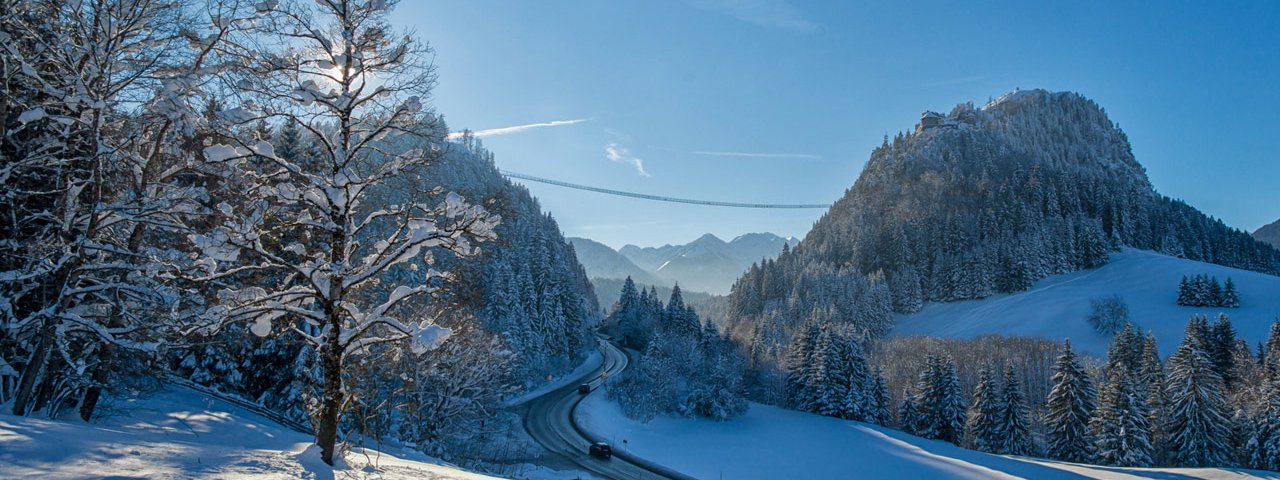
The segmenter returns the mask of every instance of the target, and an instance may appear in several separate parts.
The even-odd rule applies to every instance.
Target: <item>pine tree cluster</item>
[[[1130,324],[1115,334],[1104,364],[1095,372],[1066,340],[1060,349],[1040,415],[1029,415],[1024,379],[1007,363],[1002,374],[987,362],[979,366],[966,395],[958,383],[955,362],[944,355],[929,354],[915,382],[906,388],[897,407],[896,426],[904,431],[927,438],[940,439],[984,452],[1019,455],[1038,455],[1064,461],[1130,467],[1242,467],[1280,470],[1280,364],[1280,320],[1273,325],[1271,335],[1256,357],[1224,314],[1211,323],[1205,316],[1191,317],[1178,350],[1162,362],[1153,333],[1141,334]],[[789,390],[800,383],[788,378]]]
[[[901,425],[904,431],[926,438],[936,439],[958,444],[963,440],[966,413],[964,397],[958,382],[955,361],[949,357],[930,355],[926,363],[925,370],[921,372],[913,390],[906,393],[899,413]]]
[[[1241,304],[1240,296],[1232,279],[1228,277],[1224,285],[1219,283],[1216,277],[1201,274],[1190,278],[1185,276],[1181,279],[1178,290],[1177,304],[1181,306],[1229,308],[1238,308]]]
[[[813,322],[789,343],[785,357],[785,394],[790,408],[843,419],[862,421],[883,425],[889,425],[888,391],[879,368],[873,371],[869,367],[857,332],[845,326]]]
[[[607,319],[608,328],[620,333],[623,345],[643,345],[643,351],[633,366],[612,383],[606,382],[609,396],[619,402],[624,415],[647,422],[658,415],[676,415],[726,420],[744,414],[747,408],[744,378],[744,358],[736,343],[720,332],[712,322],[703,322],[693,308],[685,305],[679,286],[673,287],[671,296],[664,307],[655,290],[643,291],[637,289],[629,276],[624,282],[620,298]]]
[[[1027,404],[1018,379],[1011,366],[1006,367],[1001,382],[997,384],[994,371],[987,365],[981,369],[979,382],[974,390],[972,402],[967,414],[964,438],[966,447],[985,452],[1015,455],[1030,455],[1035,453],[1029,428],[1029,421],[1027,417]]]

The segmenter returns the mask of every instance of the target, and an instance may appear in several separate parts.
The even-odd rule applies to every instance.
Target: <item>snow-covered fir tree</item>
[[[1052,379],[1053,387],[1047,399],[1045,424],[1047,428],[1047,454],[1050,458],[1072,462],[1086,462],[1092,460],[1094,444],[1089,426],[1089,422],[1094,410],[1094,398],[1095,394],[1091,380],[1077,359],[1069,340],[1065,340]]]
[[[831,325],[821,330],[812,358],[814,373],[811,379],[814,402],[809,411],[823,415],[846,419],[866,420],[869,403],[867,393],[871,384],[865,358],[858,343],[856,332],[838,325]]]
[[[1202,467],[1225,466],[1230,464],[1230,416],[1224,396],[1222,379],[1215,370],[1212,360],[1202,346],[1212,342],[1199,336],[1204,335],[1204,329],[1197,327],[1197,320],[1188,323],[1187,334],[1179,348],[1169,360],[1167,377],[1168,417],[1166,422],[1168,447],[1172,464],[1181,466]]]
[[[965,441],[968,448],[991,453],[1000,453],[1003,443],[1003,433],[1001,426],[1002,400],[992,368],[988,365],[981,368],[978,382],[973,391],[973,399],[968,412],[965,428]]]
[[[891,426],[890,403],[890,399],[889,392],[882,373],[881,367],[877,365],[872,375],[872,384],[868,393],[868,398],[870,405],[866,421],[883,426]]]
[[[1020,384],[1012,366],[1008,365],[1004,372],[1000,400],[998,405],[997,430],[1000,434],[1001,443],[998,452],[1003,454],[1018,455],[1029,455],[1034,453],[1034,446],[1032,442],[1027,415],[1026,401]]]
[[[1151,428],[1148,422],[1149,414],[1145,400],[1146,392],[1140,391],[1136,375],[1141,346],[1131,327],[1127,327],[1115,336],[1108,352],[1108,361],[1104,371],[1105,381],[1098,395],[1097,405],[1089,425],[1094,439],[1095,462],[1109,465],[1139,467],[1152,465],[1153,449],[1151,443]]]
[[[814,383],[814,351],[822,328],[813,322],[799,330],[788,345],[785,358],[786,380],[785,387],[788,406],[794,409],[804,411],[810,411],[815,401]]]
[[[1245,446],[1246,460],[1246,465],[1251,468],[1280,471],[1280,385],[1275,374],[1268,374],[1265,383],[1251,434]]]
[[[1156,339],[1153,333],[1148,332],[1144,339],[1138,382],[1145,390],[1145,399],[1148,410],[1148,423],[1152,433],[1150,439],[1153,449],[1154,455],[1153,459],[1157,464],[1165,462],[1163,456],[1167,449],[1165,443],[1165,422],[1167,418],[1167,402],[1164,371],[1158,349]]]
[[[916,434],[926,438],[937,439],[957,444],[962,441],[965,419],[965,409],[963,396],[958,381],[954,360],[949,357],[930,356],[925,369],[921,374],[917,387],[918,397],[919,424]]]
[[[1223,291],[1222,300],[1219,306],[1226,308],[1239,308],[1241,305],[1240,297],[1232,278],[1228,277],[1226,280]]]
[[[1233,388],[1238,380],[1238,375],[1235,363],[1235,350],[1237,338],[1237,334],[1227,315],[1224,313],[1219,315],[1217,319],[1209,329],[1208,338],[1204,340],[1207,347],[1205,353],[1210,361],[1213,369],[1221,378],[1223,383],[1223,393]]]

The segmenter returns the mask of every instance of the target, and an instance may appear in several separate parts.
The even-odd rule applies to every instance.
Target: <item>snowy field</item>
[[[1050,480],[1099,479],[1219,479],[1280,478],[1280,474],[1247,470],[1207,469],[1140,469],[1088,466],[980,453],[939,441],[926,440],[889,429],[755,404],[744,416],[728,422],[660,417],[645,425],[625,418],[615,403],[608,401],[603,394],[592,394],[578,410],[578,419],[584,428],[610,440],[618,450],[626,446],[632,453],[695,477],[708,480],[773,479],[1044,479]]]
[[[56,478],[61,479],[340,479],[400,480],[419,479],[486,479],[495,478],[456,469],[419,453],[392,447],[380,451],[355,449],[346,456],[346,465],[334,469],[322,463],[310,436],[287,429],[257,415],[190,390],[172,389],[147,398],[116,405],[122,413],[90,424],[75,420],[56,421],[0,414],[0,479]],[[522,477],[539,479],[574,478],[577,474],[529,466]]]
[[[1110,262],[1100,268],[1047,278],[1036,283],[1031,290],[971,301],[927,304],[920,313],[897,316],[894,335],[924,335],[967,338],[987,334],[1042,336],[1057,340],[1069,337],[1076,349],[1100,356],[1105,356],[1110,338],[1094,332],[1085,319],[1090,311],[1090,298],[1119,293],[1128,304],[1132,321],[1142,329],[1155,331],[1162,356],[1171,355],[1181,341],[1186,323],[1192,314],[1209,314],[1211,322],[1219,313],[1227,313],[1241,336],[1252,345],[1265,340],[1271,323],[1280,315],[1280,277],[1162,255],[1148,251],[1127,249],[1112,255]],[[1220,283],[1231,277],[1241,293],[1242,307],[1233,309],[1184,307],[1175,304],[1180,278],[1198,274],[1216,276]]]

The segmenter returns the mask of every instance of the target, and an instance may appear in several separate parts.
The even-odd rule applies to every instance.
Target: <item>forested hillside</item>
[[[796,325],[814,317],[852,324],[872,338],[888,331],[890,310],[903,313],[917,312],[924,303],[983,298],[996,293],[1021,291],[1045,276],[1101,266],[1120,245],[1153,250],[1171,255],[1273,274],[1280,272],[1280,252],[1178,200],[1158,194],[1133,156],[1126,136],[1095,103],[1076,93],[1032,90],[1009,93],[980,108],[963,103],[945,115],[927,112],[914,132],[900,133],[876,148],[858,180],[790,253],[752,268],[733,287],[730,316],[740,336],[752,338],[753,348],[769,351],[786,342]]]

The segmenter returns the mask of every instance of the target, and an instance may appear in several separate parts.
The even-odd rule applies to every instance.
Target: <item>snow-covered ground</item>
[[[1042,336],[1058,340],[1069,337],[1078,349],[1097,355],[1105,355],[1110,338],[1094,332],[1085,319],[1090,311],[1090,298],[1119,293],[1128,304],[1132,321],[1144,330],[1154,330],[1162,356],[1172,354],[1183,337],[1183,329],[1192,314],[1207,314],[1211,321],[1220,313],[1227,313],[1241,336],[1252,345],[1265,339],[1271,323],[1280,316],[1280,277],[1162,255],[1148,251],[1128,249],[1112,255],[1110,262],[1100,268],[1047,278],[1038,282],[1028,291],[991,297],[982,300],[928,304],[920,313],[897,316],[894,335],[925,335],[968,338],[985,334]],[[1242,307],[1233,309],[1182,307],[1175,304],[1180,278],[1198,274],[1215,275],[1220,282],[1232,277],[1241,295]]]
[[[768,479],[1028,479],[1071,480],[1088,478],[1111,479],[1217,479],[1280,478],[1280,474],[1246,470],[1210,469],[1136,469],[1090,466],[972,452],[941,441],[926,440],[885,428],[754,404],[745,416],[728,422],[660,417],[645,425],[624,417],[615,403],[608,401],[603,394],[591,394],[578,409],[578,420],[585,429],[610,440],[615,449],[627,448],[631,453],[700,479]]]
[[[228,479],[237,478],[290,479],[486,479],[495,478],[458,469],[408,449],[370,445],[368,449],[353,448],[345,459],[345,465],[335,469],[322,463],[309,435],[292,431],[248,411],[187,389],[173,388],[146,398],[113,404],[119,413],[93,423],[0,415],[0,478],[117,479]],[[522,478],[575,478],[577,474],[530,466],[522,470]]]
[[[598,350],[593,350],[583,362],[572,371],[557,378],[551,379],[541,386],[515,397],[504,400],[503,405],[507,407],[514,407],[561,387],[599,367],[603,360],[602,356]]]

